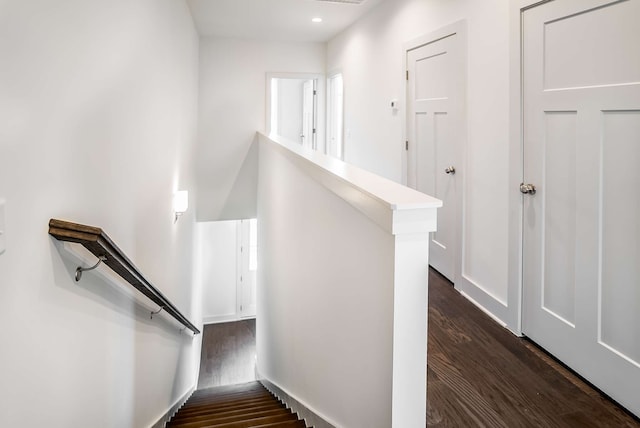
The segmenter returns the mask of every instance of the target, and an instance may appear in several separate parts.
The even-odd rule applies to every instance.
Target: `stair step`
[[[225,409],[230,409],[240,407],[246,407],[252,405],[258,405],[271,402],[276,398],[270,395],[266,395],[261,397],[252,397],[245,399],[241,399],[225,402],[203,403],[191,404],[188,402],[180,409],[185,413],[197,412],[203,409],[216,409],[220,410]]]
[[[285,406],[278,403],[272,403],[271,405],[267,405],[255,407],[250,407],[225,411],[212,411],[195,414],[191,414],[183,416],[177,416],[172,420],[179,421],[185,420],[187,419],[196,421],[201,420],[210,419],[218,417],[222,418],[225,417],[234,417],[240,415],[246,415],[264,412],[268,412],[288,410]]]
[[[187,415],[176,415],[173,420],[179,420],[185,418],[191,418],[195,420],[199,420],[202,418],[206,418],[213,414],[222,416],[226,415],[231,416],[239,414],[245,414],[249,412],[254,412],[266,410],[281,409],[286,408],[286,406],[279,402],[273,402],[269,402],[261,405],[248,405],[244,407],[227,410],[223,409],[219,410],[214,409],[204,410],[198,413],[190,413]]]
[[[274,424],[278,425],[288,421],[297,421],[298,419],[295,414],[288,414],[290,415],[273,416],[265,417],[233,422],[217,424],[199,426],[198,428],[251,428],[270,424]]]
[[[230,416],[225,416],[213,415],[201,420],[194,420],[190,419],[177,421],[169,426],[188,428],[196,428],[213,426],[259,419],[274,417],[281,417],[283,416],[296,419],[298,418],[287,409],[276,409],[274,410],[269,410]]]
[[[258,382],[237,385],[211,388],[196,391],[166,425],[169,428],[269,428],[280,427],[289,428],[306,427],[304,422]]]
[[[302,420],[294,420],[296,421],[291,421],[271,423],[269,424],[256,426],[251,428],[273,428],[277,427],[294,428],[306,428],[306,423]]]

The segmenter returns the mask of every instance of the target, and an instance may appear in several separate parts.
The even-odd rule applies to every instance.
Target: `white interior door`
[[[459,45],[459,34],[453,33],[445,37],[430,41],[407,51],[407,68],[408,74],[407,97],[407,182],[409,186],[442,200],[444,205],[438,212],[438,220],[437,231],[431,234],[430,249],[430,264],[451,281],[455,281],[457,243],[460,222],[459,213],[459,189],[462,183],[462,167],[459,154],[464,136],[464,116],[463,101],[464,76]]]
[[[524,183],[535,185],[536,193],[524,193],[523,279],[524,283],[523,332],[634,413],[640,416],[640,190],[640,55],[637,44],[640,39],[640,1],[556,0],[525,11],[523,22],[524,154]],[[522,192],[530,192],[533,188],[524,186]]]
[[[237,308],[237,312],[240,318],[255,317],[256,313],[256,290],[257,286],[256,282],[257,264],[257,219],[238,220],[238,257]]]
[[[302,129],[302,143],[304,146],[316,150],[315,135],[315,97],[316,93],[314,80],[308,80],[303,83]]]

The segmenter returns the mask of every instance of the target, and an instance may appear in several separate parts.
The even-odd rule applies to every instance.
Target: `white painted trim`
[[[341,155],[339,159],[344,161],[345,147],[345,141],[346,143],[344,128],[345,108],[345,102],[344,93],[345,89],[344,80],[344,74],[341,68],[337,68],[332,71],[327,73],[326,82],[326,96],[325,105],[326,109],[325,116],[326,120],[325,127],[325,154],[329,154],[330,127],[332,126],[332,118],[330,112],[333,102],[331,95],[331,81],[338,76],[342,77],[343,84],[342,91],[342,115],[341,144],[342,146]]]
[[[300,418],[305,420],[305,425],[317,428],[335,428],[339,426],[334,422],[330,422],[330,418],[322,414],[306,403],[302,400],[299,399],[275,383],[265,378],[261,378],[259,374],[258,375],[259,382],[294,412],[297,413]]]
[[[506,323],[499,318],[495,316],[492,312],[485,308],[478,302],[469,295],[463,291],[462,290],[458,290],[460,294],[481,310],[481,311],[487,315],[497,323],[503,327],[506,328]]]
[[[385,230],[391,234],[432,232],[436,227],[436,208],[441,207],[443,203],[439,200],[329,156],[304,148],[274,136],[258,134],[261,144],[268,144],[305,171],[311,177],[358,210]]]
[[[505,320],[508,319],[508,307],[483,289],[470,281],[466,280],[455,286],[455,289],[478,307],[482,311],[490,315],[492,319],[496,320],[499,324],[509,328]]]
[[[242,304],[242,283],[240,279],[243,274],[243,254],[241,250],[242,246],[243,246],[242,237],[243,220],[236,220],[236,246],[235,250],[236,254],[236,279],[235,283],[236,291],[236,302],[235,306],[236,314],[234,314],[237,319],[241,313],[240,308]]]
[[[184,404],[188,400],[195,390],[196,388],[195,384],[182,396],[150,427],[153,428],[164,428],[166,424],[170,419]]]
[[[239,321],[249,319],[254,319],[257,317],[253,316],[243,317],[238,314],[229,314],[227,315],[211,316],[203,317],[203,325],[217,324],[222,323]]]
[[[510,2],[509,18],[510,22],[510,114],[509,121],[510,125],[509,134],[510,138],[509,151],[509,188],[508,263],[508,304],[509,310],[505,319],[508,328],[517,335],[522,335],[522,306],[523,287],[522,270],[523,232],[522,225],[523,219],[522,196],[518,187],[523,179],[524,170],[523,135],[522,128],[523,124],[522,65],[522,13],[527,9],[547,2],[552,0],[519,0]]]
[[[461,278],[465,279],[463,283],[466,283],[474,288],[478,289],[481,293],[485,294],[489,299],[493,300],[502,307],[506,309],[508,306],[507,302],[495,295],[485,288],[475,280],[463,273]]]

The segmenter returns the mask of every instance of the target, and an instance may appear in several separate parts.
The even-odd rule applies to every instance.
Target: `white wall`
[[[304,151],[294,142],[287,148],[261,136],[258,203],[259,274],[257,332],[258,369],[261,376],[335,426],[354,427],[416,427],[426,425],[427,278],[429,232],[436,228],[436,209],[442,202],[312,151]]]
[[[397,181],[403,181],[404,131],[404,105],[399,115],[394,115],[388,106],[391,99],[404,99],[405,92],[403,44],[459,20],[467,20],[467,102],[468,136],[466,145],[462,240],[462,274],[468,291],[476,301],[514,328],[517,322],[517,292],[508,283],[508,206],[509,134],[509,2],[505,0],[474,1],[470,0],[394,0],[383,3],[350,28],[329,42],[327,52],[327,70],[341,69],[344,75],[345,126],[345,160]]]
[[[189,211],[174,225],[171,209],[172,192],[177,189],[196,190],[192,169],[196,131],[198,40],[186,3],[174,0],[105,1],[69,0],[2,1],[0,12],[0,198],[7,199],[6,228],[8,248],[0,257],[0,318],[4,327],[0,333],[0,425],[28,427],[140,427],[152,425],[175,401],[196,384],[200,341],[178,331],[178,325],[164,314],[150,320],[148,310],[133,301],[122,286],[106,281],[96,272],[85,273],[80,284],[72,279],[76,265],[47,232],[50,217],[101,226],[156,286],[197,325],[200,318],[199,291],[192,286],[192,266],[194,210]]]
[[[202,282],[202,314],[204,323],[233,320],[237,318],[237,244],[237,235],[238,221],[220,221],[218,222],[202,222],[197,224],[196,231],[198,243],[197,262],[199,266],[198,270],[197,279]]]
[[[207,37],[200,40],[200,86],[197,176],[200,187],[197,216],[199,221],[256,218],[257,150],[252,148],[256,131],[264,131],[266,127],[266,72],[324,73],[326,47],[321,43],[288,43],[255,41]]]

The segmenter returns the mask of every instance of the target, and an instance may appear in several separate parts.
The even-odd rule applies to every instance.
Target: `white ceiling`
[[[325,42],[346,28],[383,0],[365,0],[360,4],[336,3],[314,0],[187,0],[199,34],[203,36],[217,36],[237,38],[286,41]],[[323,23],[310,22],[313,17],[322,17]]]

